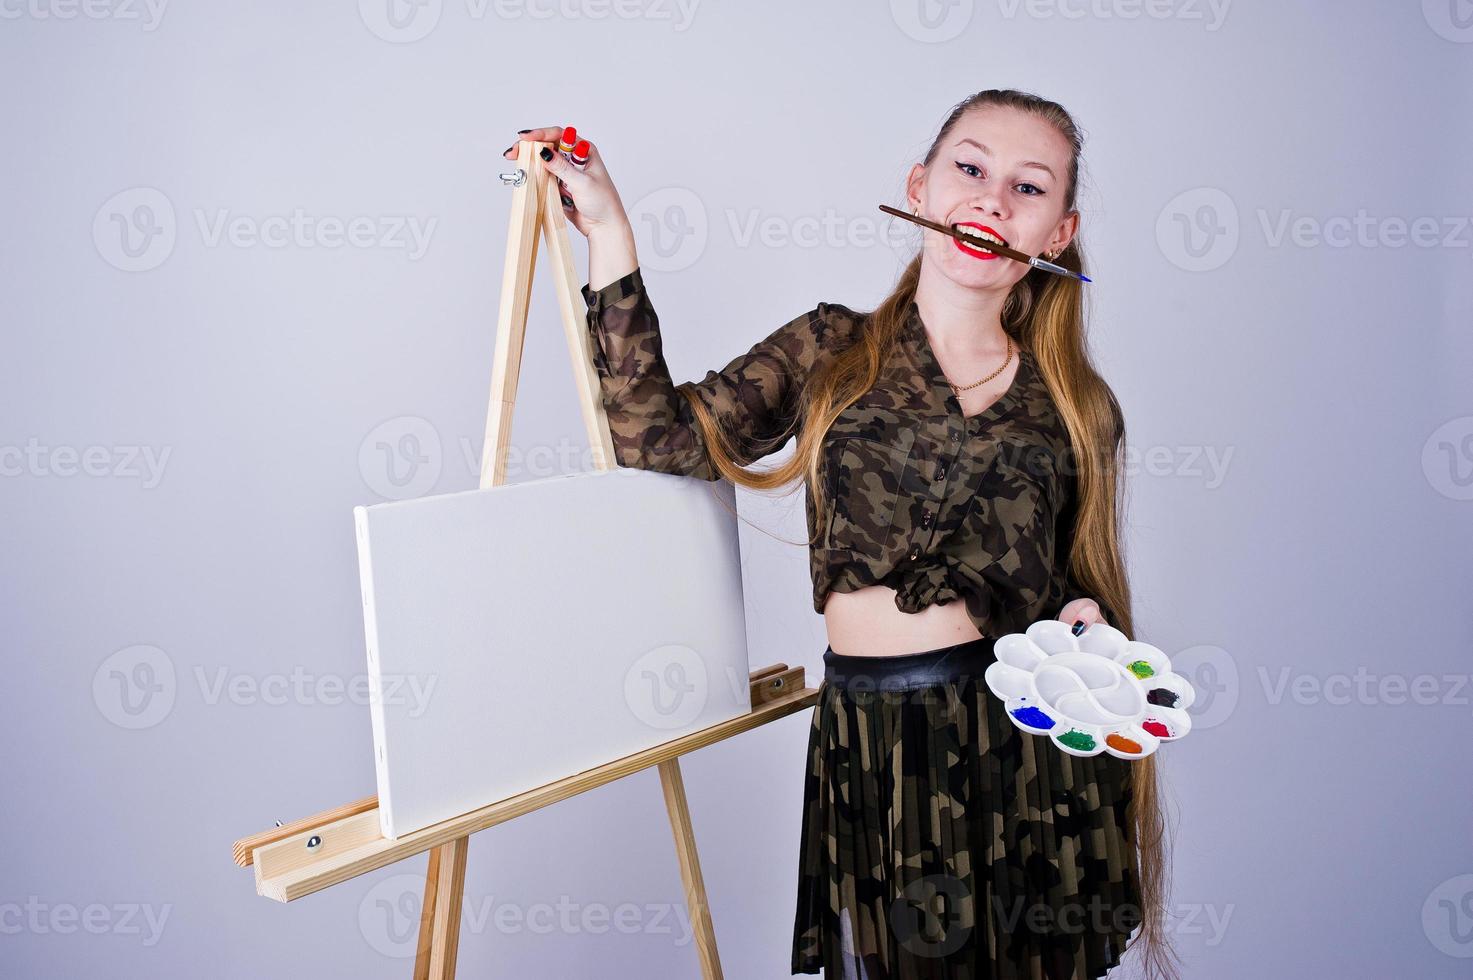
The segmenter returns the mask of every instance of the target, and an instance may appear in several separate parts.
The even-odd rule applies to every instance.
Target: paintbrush
[[[878,207],[883,211],[952,237],[967,244],[1010,258],[1046,272],[1073,278],[1085,282],[1093,282],[1090,278],[1037,256],[1030,256],[1023,252],[957,229],[931,221],[897,208],[882,204]]]

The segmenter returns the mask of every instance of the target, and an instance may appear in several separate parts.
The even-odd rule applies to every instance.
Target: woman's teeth
[[[952,227],[964,236],[969,236],[1001,245],[1007,245],[1002,239],[990,233],[971,228]],[[969,242],[961,241],[965,247],[992,255],[988,250],[976,246]]]

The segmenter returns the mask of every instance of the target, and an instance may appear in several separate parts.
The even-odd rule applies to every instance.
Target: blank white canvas
[[[749,671],[733,485],[631,468],[614,469],[354,508],[363,595],[380,816],[383,835],[392,839],[750,711]]]

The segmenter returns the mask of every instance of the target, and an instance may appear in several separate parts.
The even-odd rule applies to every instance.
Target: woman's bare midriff
[[[850,592],[831,592],[827,598],[823,610],[830,648],[837,654],[856,656],[892,656],[922,652],[977,639],[982,635],[966,614],[964,603],[960,600],[930,605],[915,614],[906,613],[895,605],[896,591],[888,586],[872,585]]]

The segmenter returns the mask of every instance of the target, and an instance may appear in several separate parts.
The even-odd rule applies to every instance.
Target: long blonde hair
[[[1003,310],[1003,327],[1017,345],[1031,352],[1071,438],[1078,502],[1068,563],[1075,582],[1103,608],[1110,623],[1134,638],[1131,597],[1121,553],[1118,512],[1124,509],[1123,486],[1119,480],[1125,441],[1124,418],[1113,392],[1092,366],[1085,346],[1084,315],[1080,285],[1067,278],[1032,269],[1011,290]],[[748,471],[734,460],[734,439],[698,398],[683,387],[715,468],[724,478],[755,490],[776,490],[802,477],[814,499],[816,514],[825,513],[820,472],[823,438],[838,415],[873,386],[904,325],[904,316],[916,293],[924,250],[909,262],[892,293],[867,316],[858,340],[813,372],[800,395],[794,426],[798,434],[796,450],[786,462],[762,471]],[[1138,853],[1142,926],[1131,947],[1138,946],[1147,977],[1177,978],[1176,957],[1165,925],[1168,835],[1156,757],[1127,762],[1131,788],[1127,830]],[[991,106],[1008,107],[1035,115],[1054,125],[1072,146],[1065,213],[1075,209],[1082,137],[1071,116],[1058,104],[1023,91],[990,89],[972,95],[953,108],[922,161],[929,167],[951,129],[966,111]],[[1075,271],[1084,272],[1078,234],[1054,262]]]

